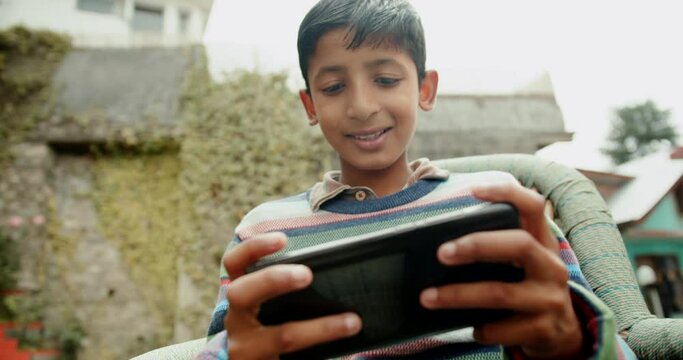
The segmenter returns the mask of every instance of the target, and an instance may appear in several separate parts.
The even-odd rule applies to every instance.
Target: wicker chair
[[[506,154],[478,156],[441,160],[436,162],[453,172],[473,172],[489,170],[498,170],[511,173],[526,187],[535,188],[553,203],[558,223],[567,237],[578,258],[584,274],[599,298],[610,307],[615,314],[618,331],[640,359],[683,359],[683,319],[659,319],[650,313],[642,296],[620,234],[605,204],[592,183],[576,170],[529,155]],[[135,358],[137,360],[166,359],[189,359],[201,349],[204,343],[203,338],[157,349]]]

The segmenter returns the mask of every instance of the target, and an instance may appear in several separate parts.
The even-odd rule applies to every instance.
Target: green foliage
[[[9,159],[8,149],[12,145],[23,140],[29,133],[37,122],[47,117],[51,110],[49,87],[53,74],[63,57],[70,48],[70,41],[67,37],[47,31],[32,31],[20,26],[0,31],[0,145],[0,165]]]
[[[209,77],[205,59],[199,59],[187,77],[181,103],[182,125],[180,131],[167,131],[155,125],[154,119],[141,119],[142,128],[116,130],[114,142],[92,149],[94,156],[92,199],[98,211],[98,222],[107,239],[119,250],[134,282],[161,325],[161,334],[153,334],[153,348],[171,341],[175,320],[196,328],[189,329],[198,334],[203,332],[214,302],[218,267],[223,250],[232,237],[231,230],[251,208],[267,200],[303,191],[312,185],[329,166],[333,154],[317,129],[310,129],[295,93],[288,89],[284,74],[234,73],[224,82],[216,84]],[[35,125],[51,113],[49,80],[70,45],[67,39],[48,32],[30,32],[22,27],[0,32],[0,168],[9,157],[8,146],[26,140]],[[47,230],[49,241],[45,246],[46,259],[41,259],[60,275],[79,270],[71,262],[80,241],[77,235],[64,236],[52,198]],[[73,316],[47,326],[50,340],[61,343],[63,354],[75,354],[85,332]],[[76,311],[52,296],[34,310],[24,309],[46,299],[39,297],[20,304],[12,299],[9,311],[43,317],[45,308],[61,306],[67,311]],[[190,277],[194,286],[200,293],[195,307],[178,309],[178,280],[181,273]],[[109,124],[95,108],[92,113],[76,115],[64,125],[85,128]],[[63,280],[66,299],[78,289]]]
[[[16,284],[16,273],[19,269],[18,247],[14,240],[0,232],[0,316],[0,320],[11,320],[16,316],[9,297],[3,296],[1,293],[8,290],[15,288]]]
[[[16,273],[19,268],[18,248],[16,242],[12,239],[0,233],[0,292],[7,290],[12,289],[16,286]]]
[[[261,74],[254,72],[237,72],[229,75],[224,83],[212,84],[208,79],[208,73],[199,67],[188,78],[183,102],[184,124],[184,137],[180,154],[182,165],[180,184],[189,201],[190,210],[185,237],[180,252],[184,256],[185,271],[203,292],[202,298],[208,303],[215,301],[217,271],[223,250],[232,238],[232,231],[238,222],[250,209],[267,200],[303,191],[312,185],[328,167],[333,154],[316,128],[310,130],[296,94],[286,86],[286,76],[279,74]],[[198,313],[206,314],[206,310],[197,309]],[[208,255],[212,261],[205,261]]]
[[[611,157],[614,163],[620,164],[656,151],[664,146],[675,145],[677,136],[675,128],[670,119],[671,114],[669,110],[660,110],[654,102],[648,100],[644,103],[620,108],[615,111],[616,116],[612,123],[612,128],[608,137],[609,147],[601,151]]]
[[[97,207],[101,226],[108,240],[119,249],[132,277],[147,303],[147,308],[155,312],[155,317],[161,321],[164,333],[160,337],[166,342],[171,340],[177,296],[176,290],[179,237],[182,232],[180,228],[180,218],[185,212],[184,201],[177,182],[181,165],[175,153],[162,155],[136,156],[131,155],[103,156],[98,157],[94,170],[94,188],[92,197]]]
[[[83,341],[86,337],[86,333],[84,329],[76,319],[72,317],[68,321],[64,322],[63,326],[60,330],[56,339],[60,353],[59,360],[74,360],[78,359],[78,351],[81,349]]]
[[[295,93],[288,89],[285,75],[248,72],[235,73],[224,82],[217,84],[210,81],[205,62],[201,61],[189,72],[182,99],[182,136],[173,140],[181,146],[178,153],[171,142],[161,142],[152,137],[140,137],[129,143],[109,145],[97,151],[92,198],[96,205],[102,229],[107,239],[116,245],[131,270],[131,276],[148,304],[147,308],[155,310],[166,332],[159,334],[160,344],[171,340],[174,321],[178,320],[195,328],[196,333],[203,332],[215,297],[217,273],[223,249],[232,237],[230,232],[245,213],[263,201],[300,192],[311,186],[329,166],[332,153],[317,130],[309,129]],[[177,310],[179,265],[199,291],[199,302],[192,306]]]
[[[58,349],[60,353],[59,359],[66,360],[75,360],[85,338],[86,333],[79,321],[71,314],[62,316],[52,321],[48,322],[46,328],[34,325],[44,322],[43,313],[45,308],[51,304],[48,298],[43,292],[21,294],[7,297],[7,303],[14,315],[12,319],[16,326],[12,333],[19,341],[20,347],[26,349]]]
[[[331,155],[322,137],[315,131],[307,128],[305,117],[297,98],[286,86],[286,77],[280,74],[266,75],[250,72],[235,73],[224,83],[213,86],[201,100],[201,105],[188,109],[192,114],[188,120],[186,134],[181,155],[184,164],[183,183],[189,192],[200,215],[205,215],[203,204],[222,203],[227,219],[237,222],[250,209],[268,199],[304,190],[312,184],[324,170],[329,162]]]

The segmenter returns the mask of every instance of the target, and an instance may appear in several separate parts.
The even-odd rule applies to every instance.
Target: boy
[[[342,171],[329,173],[306,193],[282,200],[265,203],[251,211],[236,229],[236,240],[225,253],[220,297],[208,332],[212,338],[198,358],[273,359],[279,355],[355,334],[362,329],[361,319],[353,312],[275,326],[262,326],[257,319],[260,304],[273,297],[309,286],[313,273],[303,265],[278,265],[245,275],[246,267],[260,258],[282,250],[287,251],[341,237],[344,231],[361,231],[365,223],[387,228],[411,216],[430,216],[435,208],[457,212],[457,202],[473,196],[481,200],[513,203],[520,212],[522,229],[476,233],[444,244],[435,255],[446,266],[485,260],[511,262],[524,267],[526,278],[519,283],[486,282],[450,285],[426,289],[420,294],[420,302],[426,309],[455,308],[502,308],[516,311],[511,318],[477,327],[472,333],[448,334],[360,354],[356,358],[403,356],[429,358],[437,351],[448,358],[498,359],[507,354],[515,358],[548,359],[615,358],[625,356],[619,348],[612,314],[587,288],[579,269],[569,272],[559,255],[562,241],[565,260],[576,261],[557,229],[549,227],[544,216],[544,198],[518,184],[507,174],[492,172],[476,174],[450,174],[424,159],[408,163],[406,149],[415,130],[418,108],[428,112],[435,105],[438,73],[425,70],[424,37],[420,19],[407,0],[322,0],[311,9],[300,26],[298,44],[300,66],[307,88],[299,93],[311,126],[320,126],[325,137],[338,154]]]

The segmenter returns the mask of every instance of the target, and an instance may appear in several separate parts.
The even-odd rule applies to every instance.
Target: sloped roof
[[[421,120],[418,124],[418,131],[456,131],[489,129],[499,131],[511,130],[524,132],[529,131],[539,133],[565,133],[563,117],[553,95],[523,94],[511,94],[509,95],[443,95],[437,97],[437,105],[431,112],[424,112],[420,114]]]
[[[554,96],[550,75],[544,74],[533,81],[501,93],[484,92],[476,93],[455,93],[438,95],[436,106],[431,112],[420,112],[415,136],[409,152],[414,156],[424,156],[432,158],[442,158],[497,153],[532,153],[540,148],[556,142],[570,140],[573,134],[565,130],[563,116]]]
[[[683,176],[683,159],[671,159],[669,150],[655,153],[618,166],[614,172],[619,175],[632,176],[634,179],[625,185],[606,201],[617,224],[641,221],[673,188]]]

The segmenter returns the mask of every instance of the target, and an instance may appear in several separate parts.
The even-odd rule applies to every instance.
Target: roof
[[[419,115],[422,120],[418,123],[418,131],[456,131],[489,129],[499,131],[508,129],[523,132],[527,131],[547,133],[565,133],[563,115],[553,95],[537,94],[510,94],[508,95],[443,95],[437,97],[437,105],[431,112],[424,112]]]
[[[620,175],[633,177],[634,179],[625,185],[606,201],[617,224],[621,224],[643,220],[675,186],[683,176],[683,159],[671,159],[669,150],[662,151],[628,162],[617,167],[614,172]]]
[[[525,85],[507,89],[503,92],[454,93],[439,95],[434,110],[420,113],[415,136],[409,150],[411,156],[419,156],[433,158],[442,158],[497,153],[533,153],[540,148],[556,142],[570,140],[573,134],[565,130],[563,116],[554,96],[551,79],[546,73],[530,82],[525,81]],[[498,91],[505,90],[499,87]]]

